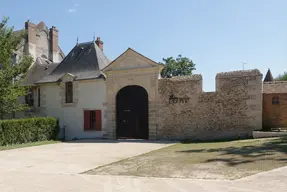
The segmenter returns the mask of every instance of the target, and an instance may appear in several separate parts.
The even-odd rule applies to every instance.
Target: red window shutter
[[[90,125],[91,127],[90,122],[90,111],[86,110],[84,110],[84,130],[87,130],[91,128]]]
[[[96,131],[101,131],[102,129],[102,119],[101,110],[95,110],[96,116]]]

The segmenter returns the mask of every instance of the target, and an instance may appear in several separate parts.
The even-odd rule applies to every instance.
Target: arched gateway
[[[152,140],[156,139],[157,135],[157,105],[158,83],[158,78],[161,71],[164,67],[164,65],[159,64],[144,56],[130,48],[121,55],[102,70],[106,78],[106,113],[107,121],[104,130],[105,137],[110,139],[125,138],[147,139]]]
[[[127,86],[123,88],[117,93],[116,100],[116,132],[117,138],[125,138],[144,139],[149,139],[148,106],[148,94],[146,90],[141,86],[131,85],[132,86]]]

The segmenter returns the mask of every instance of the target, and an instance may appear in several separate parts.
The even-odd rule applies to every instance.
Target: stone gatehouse
[[[33,105],[33,115],[46,116],[53,116],[59,118],[61,127],[65,129],[65,138],[69,140],[75,138],[81,139],[94,138],[107,138],[111,139],[124,138],[149,139],[198,139],[203,140],[244,138],[253,136],[251,131],[262,128],[262,75],[258,70],[236,71],[216,74],[216,92],[202,92],[202,75],[195,75],[162,79],[160,73],[164,66],[129,48],[117,58],[111,62],[104,53],[103,41],[99,38],[94,41],[76,44],[66,57],[58,63],[54,62],[37,63],[32,66],[25,81],[33,85],[34,94]]]

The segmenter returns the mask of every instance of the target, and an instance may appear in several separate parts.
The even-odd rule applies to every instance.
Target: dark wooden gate
[[[121,89],[118,93],[116,99],[116,108],[117,126],[116,130],[117,132],[117,138],[125,138],[144,139],[148,139],[148,95],[145,89],[139,86],[128,86]]]

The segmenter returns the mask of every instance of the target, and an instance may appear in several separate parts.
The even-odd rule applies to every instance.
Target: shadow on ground
[[[84,174],[101,175],[125,175],[130,176],[153,177],[182,178],[205,179],[224,179],[233,180],[264,171],[270,170],[287,165],[287,138],[277,139],[266,139],[246,140],[219,142],[205,142],[183,143],[170,146],[144,154],[119,161],[87,171]],[[126,142],[128,141],[117,140],[112,142]],[[132,141],[131,142],[151,142],[149,141]]]
[[[223,146],[216,148],[217,147],[206,149],[196,149],[176,151],[176,152],[181,153],[204,153],[217,154],[215,159],[213,155],[209,156],[212,157],[207,159],[203,162],[209,163],[207,162],[222,162],[227,163],[228,166],[238,166],[236,165],[251,163],[255,161],[275,161],[283,163],[287,163],[287,157],[283,157],[287,154],[287,137],[281,137],[283,138],[271,139],[263,142],[253,143],[250,146],[246,143],[242,142],[243,146]],[[281,154],[282,155],[278,155],[278,153]],[[215,144],[216,147],[216,141]]]

